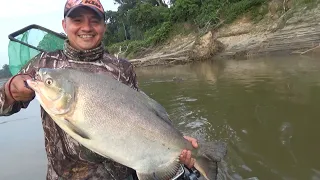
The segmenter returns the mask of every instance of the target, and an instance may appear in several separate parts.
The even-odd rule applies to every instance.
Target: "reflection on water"
[[[320,135],[318,131],[319,121],[318,105],[320,98],[320,60],[303,57],[289,57],[276,59],[259,59],[239,61],[219,61],[199,63],[191,65],[184,65],[166,68],[157,67],[151,68],[141,68],[137,70],[140,86],[147,93],[164,105],[177,127],[186,134],[205,139],[219,139],[229,143],[228,155],[221,167],[221,179],[320,179],[320,159],[317,155],[317,139]]]
[[[320,101],[320,60],[303,57],[290,57],[275,59],[259,59],[239,61],[230,60],[198,63],[171,67],[158,67],[138,68],[137,71],[140,88],[161,103],[167,110],[176,127],[184,133],[201,139],[214,140],[218,139],[228,143],[228,154],[221,167],[220,179],[233,179],[262,180],[267,179],[278,180],[315,180],[320,179],[320,158],[317,154],[318,150],[317,140],[320,135],[318,128],[320,124],[318,105]],[[39,112],[39,104],[35,101],[30,104],[29,108],[9,117],[0,117],[0,168],[0,179],[44,179],[46,172],[46,160],[42,127]]]
[[[14,115],[6,117],[0,117],[0,169],[0,179],[7,180],[36,179],[45,179],[46,171],[46,156],[44,148],[44,140],[43,133],[40,116],[40,111],[39,104],[35,101],[29,105],[28,110],[24,110]]]

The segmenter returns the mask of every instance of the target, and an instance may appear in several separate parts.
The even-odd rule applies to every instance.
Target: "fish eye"
[[[45,83],[48,85],[52,85],[53,84],[53,80],[51,78],[47,78],[49,79],[46,79]]]

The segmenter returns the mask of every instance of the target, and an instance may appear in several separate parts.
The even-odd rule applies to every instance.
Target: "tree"
[[[9,65],[8,64],[4,64],[2,67],[2,69],[0,71],[0,78],[6,78],[11,77],[11,74],[9,70]]]
[[[119,5],[117,12],[108,11],[106,12],[108,27],[104,42],[106,46],[112,46],[116,44],[121,46],[125,44],[131,47],[140,47],[145,48],[151,45],[163,42],[168,38],[171,30],[178,31],[181,29],[172,27],[181,23],[187,23],[198,29],[208,29],[217,25],[230,22],[241,15],[248,12],[264,3],[268,3],[268,0],[115,0],[113,1]],[[131,46],[128,45],[132,42]]]

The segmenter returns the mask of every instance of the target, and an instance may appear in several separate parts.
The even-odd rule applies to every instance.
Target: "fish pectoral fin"
[[[73,132],[77,135],[84,139],[88,139],[88,140],[90,139],[88,135],[80,129],[71,123],[69,120],[65,119],[63,120],[66,122],[64,122],[67,127]]]
[[[59,127],[70,135],[74,138],[76,138],[73,136],[78,136],[84,139],[88,140],[90,139],[88,135],[80,129],[74,125],[67,119],[59,117],[54,116],[52,117],[51,117]]]
[[[166,167],[158,170],[156,172],[150,173],[141,173],[137,171],[137,175],[139,180],[165,180],[172,179],[176,175],[179,170],[180,167],[183,167],[178,163],[180,162],[175,162]]]

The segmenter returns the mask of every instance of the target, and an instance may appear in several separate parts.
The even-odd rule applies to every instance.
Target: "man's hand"
[[[11,104],[15,102],[13,101],[27,101],[32,100],[35,95],[35,92],[32,90],[26,87],[26,80],[31,79],[33,78],[29,75],[21,74],[22,75],[17,75],[13,77],[6,83],[5,88],[6,95],[6,99],[10,105]]]
[[[195,160],[194,158],[191,158],[191,151],[189,150],[183,150],[180,156],[180,162],[187,166],[188,168],[192,168],[194,166]],[[188,136],[184,136],[184,138],[188,140],[188,141],[192,143],[192,145],[194,148],[198,148],[198,144],[196,139]]]

